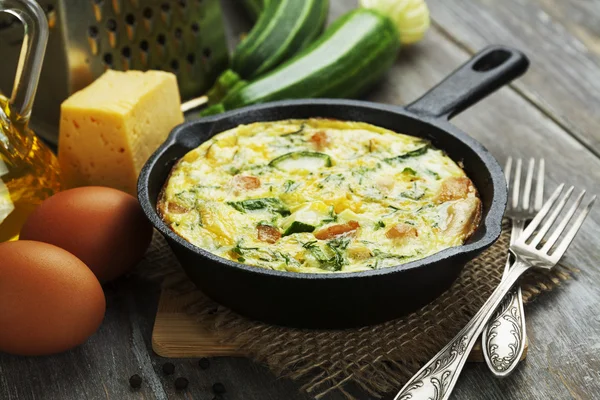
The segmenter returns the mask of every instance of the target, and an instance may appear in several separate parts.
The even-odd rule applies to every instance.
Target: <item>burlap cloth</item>
[[[343,392],[349,399],[354,399],[348,388],[355,394],[357,387],[371,397],[380,398],[385,394],[399,390],[408,379],[464,326],[480,307],[500,281],[506,258],[509,239],[509,225],[505,222],[502,237],[478,258],[468,264],[451,288],[436,300],[411,315],[379,325],[357,329],[338,331],[299,330],[274,326],[248,320],[209,300],[189,281],[164,240],[159,234],[155,234],[151,247],[136,272],[146,278],[159,279],[164,289],[184,293],[195,292],[194,300],[188,306],[188,311],[197,316],[198,323],[207,328],[216,330],[224,342],[236,342],[253,360],[266,364],[278,375],[301,381],[306,392],[318,399],[333,391]],[[576,270],[563,266],[558,266],[551,271],[531,271],[521,279],[524,301],[528,302],[541,293],[552,290],[563,281],[568,280]]]

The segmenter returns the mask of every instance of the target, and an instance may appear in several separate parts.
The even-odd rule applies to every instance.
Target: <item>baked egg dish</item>
[[[315,118],[303,120],[289,120],[242,125],[218,134],[189,152],[174,165],[159,197],[158,212],[166,224],[177,234],[194,245],[223,258],[253,266],[283,271],[310,273],[352,272],[386,268],[423,258],[447,248],[462,245],[478,227],[481,217],[481,203],[476,188],[460,166],[444,153],[425,140],[364,123]]]

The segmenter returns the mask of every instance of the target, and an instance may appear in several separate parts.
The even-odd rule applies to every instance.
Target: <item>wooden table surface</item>
[[[507,157],[543,157],[547,160],[548,192],[561,181],[598,193],[600,189],[600,60],[600,0],[428,0],[434,22],[425,40],[413,48],[404,48],[392,70],[368,99],[400,106],[416,98],[480,49],[489,44],[507,44],[521,49],[530,57],[532,64],[526,75],[456,118],[455,123],[482,143],[503,163]],[[159,291],[157,287],[142,281],[130,278],[116,281],[106,287],[108,307],[105,320],[99,331],[82,346],[66,353],[50,357],[28,358],[0,354],[0,399],[118,399],[213,399],[212,384],[221,381],[228,389],[223,398],[229,400],[307,400],[312,397],[300,393],[300,383],[277,378],[263,366],[244,359],[224,358],[212,359],[209,370],[199,369],[196,359],[171,360],[176,366],[177,374],[166,378],[160,369],[165,360],[152,353],[150,339]],[[600,399],[600,269],[600,206],[597,205],[563,261],[582,270],[574,279],[553,292],[542,296],[526,307],[527,327],[531,346],[527,359],[512,376],[503,380],[493,378],[484,365],[468,365],[458,382],[454,399]],[[224,1],[233,35],[247,27],[241,16],[232,11],[234,0]],[[331,0],[331,18],[338,16],[356,5],[355,0]],[[144,387],[136,392],[129,388],[128,378],[136,373],[144,377]],[[186,376],[191,384],[186,392],[175,391],[173,381],[176,376]],[[342,400],[342,395],[330,395],[324,400]]]

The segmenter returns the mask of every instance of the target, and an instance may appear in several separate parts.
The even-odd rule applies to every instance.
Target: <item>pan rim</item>
[[[409,111],[402,107],[360,100],[334,99],[325,99],[302,99],[278,101],[244,107],[217,115],[183,123],[175,127],[167,138],[144,164],[138,179],[138,199],[145,214],[154,227],[165,237],[206,260],[248,273],[292,280],[322,280],[365,279],[394,274],[425,267],[444,260],[478,254],[496,242],[502,232],[502,221],[507,201],[507,189],[502,170],[497,160],[482,144],[443,118],[419,115]],[[273,270],[242,264],[223,258],[197,246],[178,235],[166,225],[153,205],[148,191],[150,175],[162,154],[177,143],[179,134],[196,125],[211,125],[234,117],[272,109],[316,105],[360,108],[364,110],[381,111],[403,116],[434,127],[457,139],[472,150],[484,164],[491,177],[492,197],[489,209],[476,231],[485,229],[483,236],[473,242],[448,248],[420,259],[390,267],[374,270],[350,272],[305,273]]]

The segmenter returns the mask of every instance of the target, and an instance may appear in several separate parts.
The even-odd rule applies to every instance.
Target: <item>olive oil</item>
[[[58,160],[52,151],[28,128],[26,119],[21,117],[12,110],[6,97],[0,96],[0,242],[18,239],[19,232],[26,219],[38,204],[61,189]]]

